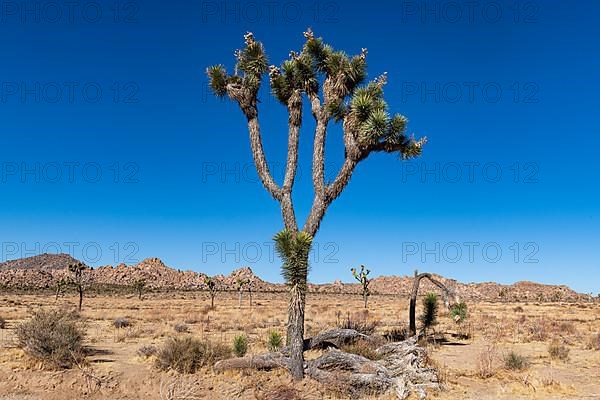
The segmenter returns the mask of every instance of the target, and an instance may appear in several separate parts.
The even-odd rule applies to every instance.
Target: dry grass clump
[[[141,345],[136,352],[137,355],[144,358],[148,358],[158,353],[158,349],[156,346],[147,344],[145,345]]]
[[[5,329],[6,327],[6,320],[2,317],[0,317],[0,329]]]
[[[514,371],[521,371],[527,369],[529,366],[529,360],[525,357],[513,351],[507,354],[504,358],[504,367],[509,370]]]
[[[56,310],[41,310],[33,313],[32,318],[16,326],[15,332],[18,346],[24,350],[30,356],[52,367],[59,368],[69,368],[78,363],[84,358],[83,340],[84,334],[82,327],[73,319],[71,314],[65,314]]]
[[[564,361],[568,360],[569,356],[570,349],[562,342],[556,339],[555,339],[548,345],[548,352],[550,356],[553,360],[559,360]]]
[[[490,345],[478,355],[477,362],[477,374],[480,378],[485,379],[489,378],[495,375],[496,372],[495,363],[498,357],[497,352],[495,346]]]
[[[227,358],[231,356],[231,349],[226,346],[203,341],[190,336],[176,337],[168,339],[163,346],[157,353],[156,366],[162,370],[174,370],[181,373],[193,373],[203,366],[208,366],[213,364],[217,361]]]
[[[174,330],[178,333],[187,333],[189,332],[189,328],[187,324],[183,323],[178,323],[174,325]]]
[[[529,328],[529,336],[530,340],[535,341],[546,341],[548,338],[548,325],[545,319],[540,318],[533,322],[533,323]]]
[[[518,313],[523,313],[524,311],[523,307],[521,306],[517,306],[513,308],[513,312]]]
[[[367,310],[365,310],[358,313],[352,315],[348,311],[346,318],[340,320],[339,315],[337,324],[338,328],[347,329],[352,329],[358,332],[369,336],[373,334],[379,324],[379,321],[369,318],[369,314]]]
[[[600,333],[597,333],[593,335],[588,339],[587,348],[593,350],[600,350]]]
[[[364,339],[359,339],[347,344],[341,346],[341,350],[350,353],[359,355],[371,360],[377,360],[381,358],[376,352],[376,345],[372,341],[362,340]]]

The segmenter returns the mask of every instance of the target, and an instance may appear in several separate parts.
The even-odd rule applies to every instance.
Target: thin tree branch
[[[281,189],[272,178],[265,156],[264,152],[258,119],[258,112],[255,116],[248,119],[248,126],[250,137],[251,148],[257,172],[263,185],[274,198],[281,201],[283,195]]]

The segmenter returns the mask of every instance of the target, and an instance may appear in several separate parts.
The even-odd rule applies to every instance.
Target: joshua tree
[[[214,309],[214,299],[218,290],[218,287],[215,279],[211,277],[206,276],[204,280],[204,284],[205,284],[208,290],[210,296],[211,302],[211,309]]]
[[[237,278],[236,281],[236,288],[238,292],[239,296],[239,308],[243,307],[242,306],[243,295],[243,291],[244,287],[248,284],[249,281],[246,279]]]
[[[217,97],[228,97],[237,103],[247,120],[251,148],[258,175],[265,188],[280,204],[285,232],[290,242],[311,243],[330,204],[343,192],[359,162],[375,152],[396,153],[404,160],[420,155],[427,138],[417,140],[406,134],[407,119],[401,115],[389,116],[387,104],[383,97],[383,88],[387,81],[386,74],[366,83],[366,48],[357,56],[350,56],[327,45],[309,29],[304,35],[306,40],[300,52],[291,51],[290,58],[279,67],[270,66],[262,44],[255,39],[252,33],[245,34],[245,47],[235,53],[236,63],[233,75],[229,74],[222,64],[207,68],[211,88]],[[288,143],[286,168],[282,186],[274,181],[265,157],[259,121],[258,95],[262,79],[268,70],[272,94],[288,111]],[[315,124],[312,163],[312,175],[314,199],[307,219],[300,232],[292,200],[292,194],[298,163],[298,147],[304,100],[309,101]],[[294,260],[298,257],[304,261],[310,251],[310,245],[297,247],[307,253],[302,255],[283,252],[290,259],[285,268],[297,268],[304,273],[293,273],[295,281],[288,281],[291,295],[288,319],[288,342],[300,344],[303,340],[304,306],[308,267]],[[330,121],[342,125],[345,158],[337,176],[330,182],[325,180],[325,142]],[[303,378],[303,356],[301,346],[292,350],[292,375],[296,378]]]
[[[146,286],[146,280],[142,278],[141,278],[139,279],[138,279],[133,282],[133,287],[137,293],[138,294],[138,298],[140,301],[142,300],[143,292]]]
[[[56,290],[55,294],[56,294],[55,298],[57,301],[62,292],[65,286],[69,283],[67,279],[63,277],[64,278],[60,278],[56,283]]]
[[[71,275],[71,283],[75,286],[77,291],[79,295],[79,302],[78,309],[81,313],[82,308],[83,296],[86,289],[90,286],[92,279],[90,272],[91,268],[80,262],[69,265],[68,269]]]
[[[361,284],[362,288],[362,294],[364,302],[364,308],[367,309],[367,302],[370,295],[370,291],[368,287],[371,281],[368,277],[370,271],[369,269],[365,269],[364,265],[360,265],[360,272],[356,268],[352,268],[351,271],[355,279]]]

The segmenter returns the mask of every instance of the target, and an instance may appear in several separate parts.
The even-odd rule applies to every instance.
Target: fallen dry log
[[[376,349],[378,360],[371,360],[356,354],[347,353],[336,348],[349,341],[358,339],[376,342],[374,338],[349,329],[336,329],[321,333],[306,341],[305,350],[327,347],[328,349],[318,358],[306,361],[304,365],[305,374],[331,388],[345,392],[352,396],[395,393],[398,399],[405,399],[413,392],[423,399],[426,398],[426,389],[440,390],[440,385],[436,371],[426,366],[426,354],[424,349],[418,345],[416,337],[404,341],[384,344]],[[288,368],[291,364],[284,348],[281,352],[268,353],[261,355],[219,361],[214,368],[216,372],[234,369],[258,369],[267,370],[279,368]]]

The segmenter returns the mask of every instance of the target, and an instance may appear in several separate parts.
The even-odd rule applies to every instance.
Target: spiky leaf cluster
[[[245,48],[235,51],[236,62],[234,75],[228,74],[224,66],[219,64],[207,68],[207,73],[209,80],[209,85],[214,94],[218,97],[222,97],[226,95],[238,101],[242,107],[247,106],[247,104],[242,104],[248,102],[255,97],[259,90],[262,76],[268,69],[268,60],[265,52],[262,43],[255,41],[252,34],[248,33],[245,37]]]
[[[331,46],[324,43],[322,38],[315,38],[310,30],[304,34],[307,39],[303,49],[303,54],[309,55],[312,60],[312,66],[315,72],[319,72],[325,75],[327,88],[330,93],[324,93],[326,99],[326,103],[332,103],[339,106],[339,105],[345,97],[354,92],[355,88],[364,81],[367,75],[366,68],[366,49],[362,50],[361,54],[350,57],[345,52],[334,50]]]
[[[306,276],[308,275],[309,265],[308,259],[313,237],[303,231],[295,232],[288,230],[283,230],[275,235],[274,239],[276,251],[283,261],[282,268],[282,275],[288,285],[293,286],[299,286],[306,289]]]
[[[436,294],[430,291],[423,299],[423,313],[420,317],[423,329],[425,330],[433,326],[437,323],[438,302],[438,298]]]

